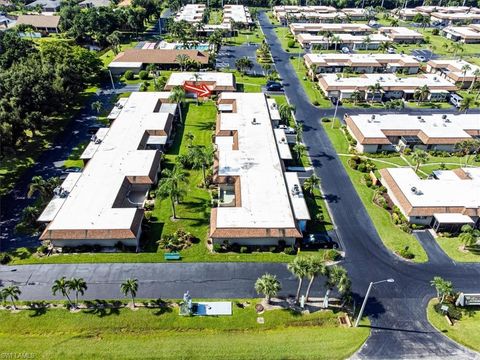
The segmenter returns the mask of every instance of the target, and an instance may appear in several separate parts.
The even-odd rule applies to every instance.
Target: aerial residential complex
[[[392,11],[393,15],[402,20],[411,21],[418,14],[425,16],[430,16],[430,22],[435,25],[444,25],[444,26],[456,24],[469,23],[476,23],[480,22],[480,9],[474,7],[460,6],[448,6],[444,7],[440,6],[421,6],[413,8],[396,9]]]
[[[345,8],[337,10],[337,9],[331,6],[307,6],[287,5],[273,6],[273,13],[277,20],[283,24],[290,22],[302,22],[300,23],[309,22],[334,22],[351,20],[354,21],[365,20],[367,19],[368,11],[360,8]]]
[[[180,68],[178,55],[183,55],[187,56],[189,60],[196,63],[200,67],[207,67],[209,64],[209,53],[205,51],[193,50],[171,49],[126,49],[118,54],[109,65],[110,71],[114,74],[122,74],[128,70],[137,73],[145,69],[148,64],[154,64],[158,66],[162,69]]]
[[[449,80],[460,88],[469,88],[473,82],[477,81],[480,76],[480,67],[471,63],[458,59],[455,60],[451,59],[437,59],[435,60],[430,60],[427,64],[426,71],[432,73],[437,74]]]
[[[151,186],[157,182],[160,169],[161,149],[167,144],[178,107],[168,100],[170,92],[133,92],[121,107],[115,109],[116,116],[110,128],[101,128],[93,137],[82,155],[86,165],[82,172],[69,174],[60,188],[56,190],[56,195],[41,214],[38,221],[48,224],[40,239],[50,241],[55,247],[89,245],[114,246],[119,242],[129,246],[138,246],[141,233],[141,227],[144,214],[143,205]]]
[[[337,26],[329,28],[319,26],[319,24],[313,24],[303,27],[309,32],[302,32],[302,26],[299,24],[292,24],[291,29],[292,33],[296,34],[296,38],[302,47],[309,46],[316,48],[322,48],[347,47],[354,50],[357,49],[378,49],[381,43],[387,42],[404,43],[413,43],[423,41],[423,35],[413,30],[402,27],[385,27],[381,28],[375,33],[372,32],[370,27],[356,26],[346,26],[343,24],[332,24]],[[322,31],[331,31],[334,36],[328,36]]]
[[[411,56],[400,54],[352,54],[328,53],[326,54],[308,54],[304,55],[305,64],[310,71],[314,67],[317,73],[340,73],[347,69],[354,73],[391,73],[400,72],[410,74],[414,74],[418,73],[421,64]]]
[[[472,24],[467,26],[449,26],[442,29],[441,33],[447,38],[453,41],[457,42],[459,41],[465,43],[480,43],[480,25],[476,24]]]
[[[480,122],[477,115],[469,114],[444,115],[440,114],[419,116],[404,114],[387,114],[383,115],[375,114],[361,114],[359,115],[345,115],[345,121],[347,129],[357,142],[356,148],[358,152],[373,153],[383,151],[402,151],[407,148],[414,149],[450,151],[455,151],[455,145],[462,141],[480,138]]]
[[[458,232],[463,225],[467,224],[475,227],[479,220],[480,214],[480,196],[473,195],[479,193],[480,185],[480,168],[460,168],[453,170],[442,170],[434,171],[433,176],[427,179],[422,179],[410,168],[389,168],[380,170],[382,185],[386,187],[390,198],[400,209],[410,223],[424,225],[429,225],[436,231]]]
[[[438,75],[432,74],[425,74],[403,78],[399,77],[394,74],[366,74],[356,77],[339,77],[338,74],[323,74],[319,76],[319,86],[326,96],[331,97],[336,97],[340,99],[349,99],[354,92],[360,92],[362,98],[374,101],[379,101],[393,99],[400,99],[409,100],[413,99],[415,90],[426,85],[429,89],[429,95],[428,100],[433,101],[443,101],[451,91],[455,91],[457,87],[449,81]],[[376,93],[370,93],[369,87],[377,84],[381,85],[381,90]]]
[[[214,165],[214,181],[219,187],[219,198],[218,207],[212,209],[211,215],[210,236],[213,242],[221,244],[225,242],[247,245],[277,245],[281,240],[288,244],[294,244],[296,238],[300,238],[310,217],[297,174],[285,172],[282,154],[289,158],[289,152],[284,151],[288,146],[284,134],[274,132],[272,121],[276,122],[280,119],[275,100],[266,98],[262,93],[227,93],[220,94],[218,101],[218,113],[215,135],[215,145],[217,150]]]
[[[204,85],[214,94],[225,91],[236,91],[236,83],[234,74],[223,72],[200,72],[196,73],[190,72],[178,72],[171,74],[165,86],[165,90],[172,90],[176,86],[184,86],[185,84]]]

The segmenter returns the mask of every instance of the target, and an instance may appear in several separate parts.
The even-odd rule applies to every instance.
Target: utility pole
[[[392,283],[394,282],[394,279],[390,278],[390,279],[383,280],[375,282],[370,282],[369,286],[368,288],[363,302],[359,313],[356,320],[354,327],[358,327],[360,321],[363,315],[364,310],[370,293],[373,286],[377,284],[385,282]]]

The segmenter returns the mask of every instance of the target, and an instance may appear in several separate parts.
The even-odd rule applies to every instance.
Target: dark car
[[[316,234],[310,234],[306,235],[303,239],[303,247],[306,249],[337,249],[339,246],[328,234],[324,233],[320,233]]]
[[[98,124],[94,124],[94,125],[89,126],[87,132],[89,135],[93,135],[96,134],[99,129],[103,127],[102,126]]]
[[[274,84],[267,85],[266,88],[267,91],[283,91],[283,86],[281,84],[277,83],[272,83]]]
[[[336,106],[337,104],[338,101],[338,106],[341,106],[342,104],[341,100],[340,100],[336,97],[330,97],[330,100],[332,104]]]
[[[269,85],[277,84],[281,86],[281,83],[277,81],[273,80],[268,80],[266,84],[266,86],[271,86]]]

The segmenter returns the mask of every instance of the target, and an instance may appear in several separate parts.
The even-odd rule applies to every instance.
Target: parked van
[[[454,93],[450,95],[449,102],[453,105],[458,108],[461,106],[461,103],[463,99],[461,96],[455,93]]]

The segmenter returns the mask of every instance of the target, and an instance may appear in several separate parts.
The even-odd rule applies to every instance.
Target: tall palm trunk
[[[136,308],[135,300],[135,296],[132,294],[131,293],[132,300],[132,304],[133,308]]]
[[[299,284],[297,290],[295,300],[297,304],[299,302],[300,294],[303,282],[303,278],[300,278],[299,280]]]
[[[16,310],[17,310],[16,304],[12,295],[11,298],[12,305],[15,311]]]
[[[202,168],[203,180],[203,186],[206,187],[206,168],[205,164],[202,164]]]
[[[182,107],[182,102],[179,102],[178,104],[179,114],[180,120],[180,124],[183,124],[183,120]]]
[[[312,286],[315,279],[315,276],[312,276],[309,282],[306,292],[306,302],[310,301],[309,300],[309,297],[311,289]]]
[[[170,196],[172,209],[173,217],[174,219],[178,218],[176,216],[175,201],[173,197],[174,196]]]

